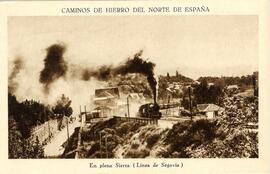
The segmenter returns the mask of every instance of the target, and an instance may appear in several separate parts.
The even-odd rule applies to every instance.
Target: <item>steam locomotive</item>
[[[162,115],[160,111],[160,108],[158,104],[156,103],[149,103],[147,104],[141,105],[139,109],[138,116],[140,117],[149,118],[153,118],[160,119]]]

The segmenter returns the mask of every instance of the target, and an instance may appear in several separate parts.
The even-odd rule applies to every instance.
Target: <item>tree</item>
[[[44,156],[44,150],[41,144],[37,138],[36,141],[32,141],[24,137],[29,137],[30,135],[30,130],[25,127],[21,127],[21,124],[23,124],[23,122],[16,122],[13,116],[9,116],[8,123],[8,154],[9,158],[13,159],[22,158],[43,158]],[[24,135],[27,133],[24,131],[28,131],[27,135]],[[22,128],[27,130],[23,131]]]
[[[209,99],[209,103],[214,103],[220,105],[221,100],[220,99],[223,95],[222,89],[221,87],[217,85],[212,85],[214,86],[210,86],[208,90]]]
[[[222,86],[220,86],[217,84],[210,86],[208,86],[207,82],[204,78],[199,85],[195,87],[194,92],[195,102],[199,104],[208,103],[220,104],[221,98],[223,95]]]
[[[63,120],[64,116],[69,117],[72,115],[73,111],[72,107],[70,106],[72,101],[67,97],[66,98],[64,94],[62,94],[62,96],[58,99],[54,108],[53,107],[53,111],[54,113],[59,115],[63,122]],[[67,131],[68,143],[69,141],[69,137],[68,118],[67,119]],[[58,126],[61,127],[61,126],[62,125]]]
[[[17,101],[16,97],[8,92],[8,114],[9,118],[14,119],[18,126],[19,132],[22,134],[23,138],[29,138],[31,133],[31,129],[39,124],[43,123],[49,119],[48,115],[52,114],[51,113],[49,106],[46,106],[43,104],[33,100],[26,100],[22,102]],[[47,113],[46,115],[44,114]]]
[[[72,101],[67,97],[63,94],[62,95],[57,101],[56,104],[53,108],[54,109],[52,109],[54,113],[60,115],[58,116],[63,117],[65,116],[70,117],[72,115],[73,111],[72,106],[71,108],[71,103]]]
[[[195,87],[194,91],[194,95],[196,102],[197,103],[199,104],[204,103],[208,103],[205,101],[208,101],[208,84],[206,80],[204,78],[199,85]]]
[[[162,77],[162,76],[159,77],[158,90],[158,97],[159,99],[163,99],[165,98],[167,93],[166,90],[168,87],[168,83],[167,79]]]
[[[167,78],[170,78],[169,72],[167,72]]]

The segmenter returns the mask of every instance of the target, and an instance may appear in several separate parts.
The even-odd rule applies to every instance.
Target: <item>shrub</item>
[[[138,149],[139,145],[139,143],[135,143],[137,142],[133,143],[132,142],[131,147],[133,149]]]
[[[202,119],[194,122],[193,123],[190,128],[190,132],[198,132],[198,131],[203,134],[203,136],[207,139],[205,140],[210,140],[215,137],[215,129],[216,123],[215,121],[211,121],[206,119]]]
[[[126,122],[120,125],[120,126],[116,128],[117,134],[121,136],[125,135],[129,132],[130,126],[131,126],[129,122]]]
[[[162,158],[169,158],[171,152],[170,147],[170,146],[165,147],[167,148],[162,148],[161,146],[160,150],[159,148],[156,154],[157,157]]]
[[[13,120],[9,120],[9,124],[8,141],[8,157],[12,159],[21,158],[43,158],[44,156],[44,150],[42,145],[37,138],[34,140],[27,139],[23,137],[22,133],[17,129],[17,123]]]
[[[148,156],[149,156],[150,152],[148,149],[136,150],[132,149],[128,151],[125,157],[130,158],[144,158]]]
[[[157,142],[160,138],[160,135],[156,133],[154,134],[153,134],[147,137],[146,142],[147,142],[147,146],[148,148],[152,148]]]
[[[75,156],[75,151],[74,151],[77,147],[78,139],[79,129],[81,128],[77,127],[76,127],[73,134],[70,136],[69,141],[67,140],[64,142],[62,146],[65,147],[64,153],[62,154],[62,158],[74,158]]]
[[[180,123],[175,124],[173,127],[168,133],[165,140],[166,143],[171,145],[171,151],[174,152],[174,151],[181,152],[181,157],[186,157],[184,150],[187,147],[193,145],[194,148],[199,145],[208,141],[210,141],[215,137],[215,133],[216,129],[215,128],[216,122],[202,119],[203,120],[198,120],[194,122],[188,121]]]
[[[136,131],[142,126],[146,125],[146,123],[142,123],[137,122],[133,123],[130,129],[131,132],[135,132]]]
[[[96,153],[96,152],[100,150],[100,146],[99,142],[95,142],[94,145],[93,143],[90,149],[87,154],[87,157],[91,156]]]
[[[38,141],[34,142],[31,142],[28,140],[23,139],[19,137],[15,138],[17,139],[11,138],[9,138],[9,158],[14,159],[20,158],[27,159],[44,158],[44,150],[42,146]]]

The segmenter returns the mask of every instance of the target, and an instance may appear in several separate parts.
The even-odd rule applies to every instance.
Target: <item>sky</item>
[[[72,100],[72,107],[74,112],[79,113],[79,106],[87,105],[88,109],[92,107],[91,103],[91,98],[94,94],[95,88],[106,87],[106,83],[94,80],[87,81],[83,81],[79,79],[59,78],[51,85],[49,94],[44,93],[42,84],[38,82],[41,70],[45,67],[43,61],[47,54],[46,49],[53,44],[58,43],[63,43],[66,47],[64,58],[68,64],[76,64],[91,68],[101,65],[117,65],[141,50],[143,50],[142,58],[152,61],[156,64],[155,71],[156,76],[168,73],[175,74],[176,70],[181,74],[196,79],[201,76],[240,76],[250,74],[254,71],[258,70],[258,20],[257,16],[100,16],[70,17],[32,17],[8,17],[8,50],[9,72],[10,75],[14,66],[13,62],[18,58],[23,62],[22,68],[13,80],[18,86],[14,94],[20,102],[26,99],[33,99],[47,104],[54,105],[59,97],[64,94]]]
[[[21,57],[25,62],[25,64],[31,73],[38,74],[43,67],[43,60],[46,55],[46,48],[55,43],[64,43],[67,47],[67,51],[64,56],[69,63],[86,65],[90,67],[105,64],[118,64],[142,49],[144,50],[142,57],[156,64],[155,72],[157,75],[169,73],[174,74],[176,70],[182,74],[195,79],[201,76],[238,76],[250,74],[258,69],[258,20],[257,16],[208,16],[118,16],[50,17],[8,17],[8,35],[9,61],[13,60],[17,57]]]

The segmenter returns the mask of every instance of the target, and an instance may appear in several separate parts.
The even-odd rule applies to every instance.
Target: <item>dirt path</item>
[[[67,130],[68,129],[64,128],[54,136],[52,140],[48,144],[44,146],[44,153],[45,157],[53,157],[61,155],[64,151],[64,147],[63,149],[62,145],[67,139]],[[70,137],[73,133],[75,128],[81,125],[80,124],[76,119],[76,121],[70,124],[69,125],[69,135]]]

